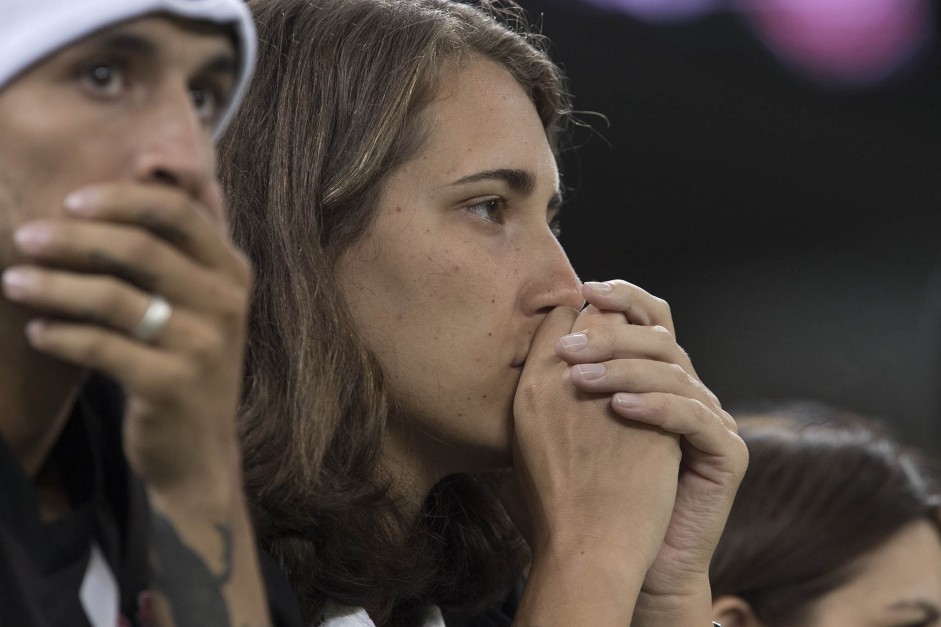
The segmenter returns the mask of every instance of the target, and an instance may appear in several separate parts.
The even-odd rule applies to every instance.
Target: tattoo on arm
[[[185,545],[170,520],[158,512],[152,510],[152,537],[151,541],[154,591],[166,598],[176,627],[230,627],[231,623],[223,589],[230,579],[232,571],[233,535],[230,525],[216,525],[223,544],[223,565],[221,574],[214,574],[201,556]]]

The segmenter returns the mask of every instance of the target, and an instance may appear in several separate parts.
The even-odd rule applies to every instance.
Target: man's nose
[[[176,85],[162,90],[159,98],[149,106],[146,120],[142,120],[141,132],[143,136],[135,156],[134,171],[135,179],[144,182],[163,183],[179,187],[195,197],[201,197],[214,179],[215,161],[211,130],[199,117],[191,99],[188,88],[184,85]]]

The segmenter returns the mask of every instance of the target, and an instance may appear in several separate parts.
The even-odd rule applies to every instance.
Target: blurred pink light
[[[820,79],[848,83],[871,83],[884,79],[905,64],[931,38],[933,14],[930,0],[740,0],[762,37],[773,51],[800,69]]]
[[[639,19],[654,22],[674,21],[692,19],[714,10],[724,3],[724,0],[583,0],[584,2],[606,9],[628,13]]]

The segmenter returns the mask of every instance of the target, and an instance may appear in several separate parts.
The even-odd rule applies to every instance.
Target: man
[[[251,73],[256,44],[249,14],[239,0],[0,0],[0,262],[3,268],[0,331],[0,624],[11,627],[156,625],[163,626],[268,625],[269,619],[243,494],[235,426],[250,275],[248,264],[227,240],[211,142],[236,105]]]

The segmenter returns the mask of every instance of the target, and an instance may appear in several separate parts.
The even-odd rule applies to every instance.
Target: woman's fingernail
[[[588,288],[597,293],[606,293],[611,292],[612,288],[612,284],[605,282],[586,282],[585,284]]]
[[[16,297],[29,293],[35,284],[36,276],[34,272],[23,268],[13,268],[4,272],[2,277],[4,293],[9,297]]]
[[[51,237],[51,231],[46,225],[33,223],[23,226],[16,231],[14,238],[19,247],[27,252],[35,250],[50,241]]]
[[[580,333],[575,333],[561,337],[559,341],[563,348],[573,351],[585,348],[588,344],[587,334],[579,332]]]
[[[86,190],[73,192],[66,197],[64,201],[64,206],[66,210],[72,213],[85,214],[92,212],[94,209],[94,193]]]
[[[636,395],[624,393],[618,393],[614,395],[614,402],[619,408],[631,410],[638,409],[642,403],[642,399]]]
[[[573,367],[579,374],[582,379],[589,380],[596,380],[601,378],[604,376],[606,369],[603,364],[578,364]]]

